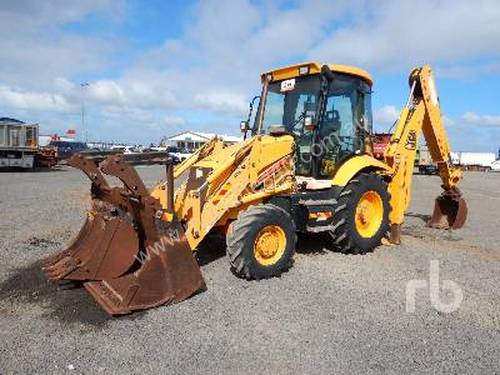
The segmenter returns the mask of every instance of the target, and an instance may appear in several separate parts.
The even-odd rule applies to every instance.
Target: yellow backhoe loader
[[[451,164],[449,146],[443,125],[435,83],[429,65],[414,69],[409,76],[410,92],[407,104],[402,110],[382,162],[372,156],[372,117],[371,106],[372,78],[364,70],[349,66],[306,63],[262,73],[262,89],[256,114],[252,116],[252,102],[249,119],[240,124],[245,139],[239,144],[227,145],[219,138],[212,139],[175,168],[167,162],[165,180],[148,191],[135,169],[126,164],[120,156],[113,155],[98,165],[80,155],[73,156],[69,164],[82,170],[91,180],[92,205],[85,224],[68,248],[48,258],[44,268],[50,280],[81,280],[88,291],[109,314],[116,315],[180,301],[206,289],[200,269],[193,254],[210,233],[219,232],[226,236],[228,261],[234,274],[245,279],[261,279],[280,275],[292,266],[298,232],[327,233],[331,235],[332,246],[343,252],[361,254],[372,251],[386,235],[394,243],[399,243],[402,223],[410,200],[411,182],[418,140],[422,131],[442,180],[443,194],[437,198],[430,225],[437,228],[460,228],[465,222],[468,210],[457,186],[463,173]],[[117,177],[124,186],[111,186],[105,175]],[[182,185],[174,191],[175,180]]]

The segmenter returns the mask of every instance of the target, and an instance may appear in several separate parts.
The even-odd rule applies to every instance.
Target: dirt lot
[[[464,229],[454,232],[432,230],[424,227],[440,185],[438,177],[415,176],[413,202],[404,227],[403,245],[397,247],[383,246],[367,256],[348,256],[329,250],[328,240],[322,237],[301,237],[294,267],[280,278],[256,282],[240,280],[231,275],[222,245],[213,245],[213,255],[202,268],[209,290],[178,305],[159,308],[117,319],[106,316],[82,289],[72,289],[47,282],[40,270],[40,259],[61,248],[82,225],[88,197],[88,182],[78,171],[66,170],[50,172],[0,174],[0,373],[22,372],[51,373],[139,372],[200,373],[347,373],[471,372],[494,373],[500,370],[500,232],[498,228],[500,208],[500,174],[468,173],[462,186],[469,205],[469,221]],[[441,284],[446,280],[454,280],[464,295],[459,309],[451,313],[440,312],[432,306],[427,289],[417,291],[414,314],[406,312],[405,289],[410,280],[429,280],[430,260],[438,260]],[[138,168],[149,184],[154,183],[162,171],[157,166]],[[442,291],[441,300],[450,302],[455,295]]]

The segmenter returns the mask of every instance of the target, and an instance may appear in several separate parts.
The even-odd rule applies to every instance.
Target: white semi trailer
[[[493,163],[496,159],[495,153],[491,152],[452,152],[451,155],[452,162],[457,165],[463,166],[465,170],[487,170],[491,169]]]

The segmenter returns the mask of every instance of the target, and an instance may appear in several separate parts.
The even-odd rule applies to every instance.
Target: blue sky
[[[81,103],[85,103],[87,116],[85,130],[92,139],[139,143],[157,142],[164,136],[188,129],[237,134],[239,121],[246,116],[248,100],[259,91],[259,73],[274,67],[311,60],[357,65],[369,70],[375,79],[373,106],[377,130],[389,129],[408,95],[407,76],[412,67],[429,62],[435,71],[445,121],[455,150],[496,151],[500,146],[500,101],[496,92],[500,82],[500,4],[496,1],[382,1],[354,0],[254,1],[245,0],[165,1],[116,0],[46,1],[0,2],[0,58],[0,114],[40,123],[43,133],[61,133],[71,126],[81,132]],[[80,82],[88,82],[89,86],[82,88]]]

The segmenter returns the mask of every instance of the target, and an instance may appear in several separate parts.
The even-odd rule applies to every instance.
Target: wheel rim
[[[355,223],[356,229],[360,236],[367,238],[373,237],[378,231],[382,223],[384,212],[383,201],[380,195],[374,191],[365,192],[358,202],[355,213]]]
[[[280,260],[284,253],[286,248],[286,236],[284,230],[280,227],[276,225],[268,225],[260,230],[255,240],[254,247],[254,252],[255,258],[260,265],[269,266],[275,264]]]

